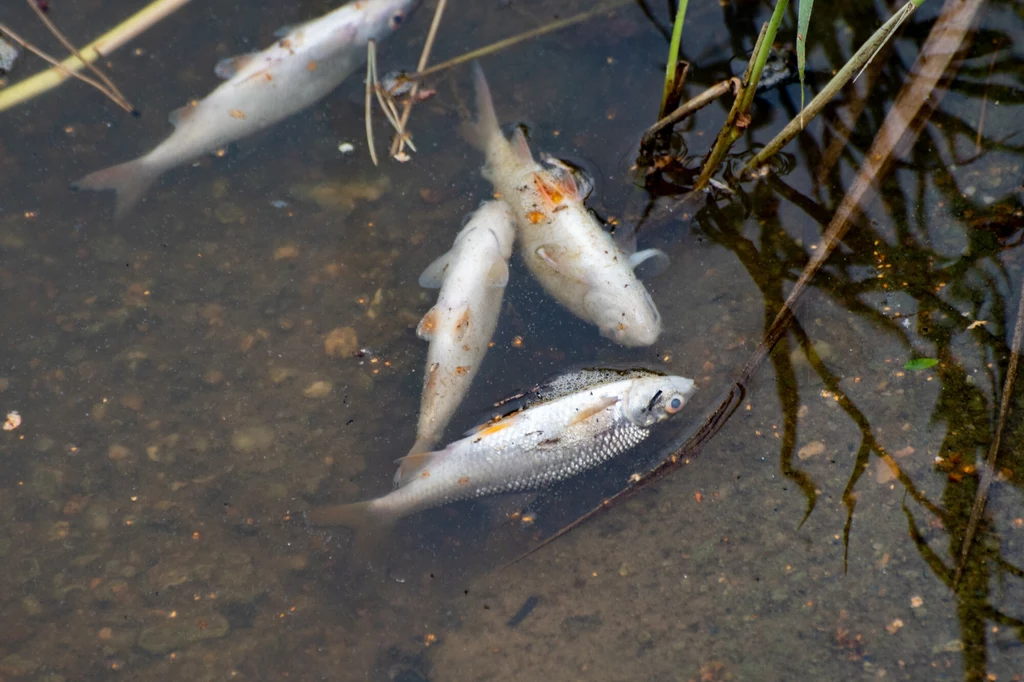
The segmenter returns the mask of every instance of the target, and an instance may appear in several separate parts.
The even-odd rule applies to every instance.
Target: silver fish
[[[657,248],[627,254],[585,206],[584,201],[592,186],[589,180],[566,164],[557,162],[540,163],[534,159],[522,131],[517,129],[511,142],[501,133],[490,92],[480,67],[476,64],[474,74],[477,91],[478,122],[475,127],[476,142],[484,149],[486,157],[484,174],[516,216],[520,249],[526,265],[548,293],[578,317],[597,326],[603,335],[624,346],[644,346],[654,344],[661,331],[661,317],[650,295],[632,270],[647,259],[668,260]]]
[[[396,490],[378,499],[312,510],[308,518],[317,525],[342,525],[356,530],[357,542],[366,542],[365,530],[386,528],[400,517],[453,502],[497,494],[533,491],[575,476],[635,448],[652,434],[655,426],[680,412],[695,389],[693,380],[679,376],[666,376],[645,370],[624,373],[600,371],[596,374],[569,377],[535,392],[526,408],[487,422],[441,451],[412,455],[403,459]]]
[[[311,105],[329,93],[366,60],[368,40],[382,41],[400,26],[421,0],[356,0],[297,27],[279,31],[279,40],[263,51],[225,59],[217,64],[215,71],[225,82],[199,102],[187,105],[171,113],[169,119],[176,130],[158,146],[140,158],[92,173],[71,185],[72,189],[117,190],[116,218],[122,218],[160,175],[171,169],[270,126]]]
[[[421,402],[416,441],[410,453],[426,452],[439,442],[448,423],[467,392],[479,368],[497,324],[505,287],[509,276],[508,262],[515,234],[512,216],[506,204],[497,200],[483,203],[471,216],[450,250],[431,264],[420,277],[421,287],[440,287],[437,303],[425,314],[417,328],[418,337],[430,342]]]

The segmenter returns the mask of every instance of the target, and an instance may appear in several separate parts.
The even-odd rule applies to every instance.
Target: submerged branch
[[[961,548],[959,560],[953,581],[953,588],[957,587],[963,574],[971,548],[971,545],[985,507],[989,490],[995,474],[995,467],[1002,435],[1008,414],[1017,372],[1024,335],[1024,289],[1022,289],[1016,320],[1011,352],[1000,404],[998,420],[986,458],[985,466],[981,467],[979,484]]]

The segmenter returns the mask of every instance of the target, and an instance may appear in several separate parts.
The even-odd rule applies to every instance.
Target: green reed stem
[[[762,29],[750,61],[745,72],[741,89],[708,157],[702,167],[700,175],[693,190],[704,189],[721,164],[732,145],[742,136],[743,132],[749,124],[749,111],[755,95],[757,85],[788,4],[788,0],[778,0],[770,20]]]
[[[658,118],[662,119],[675,104],[669,101],[676,87],[677,73],[682,32],[688,0],[680,0],[675,17],[667,62],[664,89]]]

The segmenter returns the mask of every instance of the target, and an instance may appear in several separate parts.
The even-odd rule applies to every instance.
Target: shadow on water
[[[1018,679],[1024,667],[1024,381],[1016,383],[989,502],[960,584],[951,582],[998,410],[1024,265],[1024,143],[1019,124],[1024,107],[1024,18],[1012,2],[991,2],[947,94],[913,146],[902,150],[871,203],[827,263],[731,421],[683,471],[511,569],[495,569],[627,479],[639,463],[625,462],[566,486],[537,504],[538,524],[494,528],[487,505],[467,504],[431,511],[398,527],[388,562],[369,567],[351,558],[345,531],[312,531],[288,517],[297,508],[382,495],[413,434],[425,348],[412,331],[430,303],[415,277],[447,244],[464,214],[492,190],[478,175],[479,155],[451,133],[471,98],[464,72],[445,73],[412,118],[419,152],[411,163],[373,169],[365,158],[338,154],[339,141],[363,146],[357,80],[239,154],[169,173],[124,228],[109,225],[109,195],[66,195],[67,180],[137,153],[169,132],[160,113],[209,88],[211,65],[285,24],[326,9],[320,2],[251,11],[226,37],[219,27],[241,11],[236,3],[216,2],[174,17],[130,54],[116,55],[118,83],[146,113],[139,124],[93,109],[94,95],[71,85],[2,117],[0,176],[0,408],[20,410],[25,422],[0,442],[0,644],[0,678],[37,680],[107,679],[114,669],[138,679],[672,679]],[[516,261],[494,347],[450,434],[498,398],[569,366],[644,364],[698,380],[693,420],[729,383],[781,306],[848,187],[939,10],[930,3],[764,174],[704,203],[677,204],[729,105],[711,106],[675,129],[672,162],[639,181],[626,169],[657,105],[665,47],[665,3],[648,2],[511,50],[485,63],[504,122],[530,121],[537,149],[587,159],[601,176],[592,208],[668,252],[675,266],[649,286],[667,324],[655,348],[616,349],[554,306]],[[733,74],[768,14],[764,4],[736,0],[691,7],[682,53],[692,64],[690,95]],[[584,2],[455,3],[438,38],[439,59],[590,6]],[[808,45],[810,85],[816,87],[889,15],[874,2],[817,3]],[[738,166],[798,111],[798,85],[763,92],[732,163]],[[388,67],[415,63],[433,2],[380,52]],[[160,80],[185,30],[194,62]],[[100,33],[107,19],[89,16],[76,40]],[[903,368],[921,357],[938,360],[930,369]]]

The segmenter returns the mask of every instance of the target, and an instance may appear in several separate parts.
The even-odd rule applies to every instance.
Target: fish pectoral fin
[[[229,80],[250,63],[259,53],[254,52],[225,58],[220,60],[215,67],[215,73],[220,79]]]
[[[451,261],[451,252],[449,251],[432,262],[423,272],[420,276],[418,281],[420,286],[424,288],[440,288],[447,274]]]
[[[503,259],[497,259],[492,265],[487,274],[487,286],[491,288],[503,288],[507,285],[509,278],[509,268],[507,262]]]
[[[190,103],[171,111],[168,116],[168,121],[172,126],[177,127],[188,121],[193,114],[196,108],[194,104]]]
[[[512,136],[511,145],[514,156],[521,161],[533,163],[534,159],[524,132],[521,127],[517,127]]]
[[[566,426],[568,428],[588,420],[618,402],[619,398],[615,396],[608,396],[603,398],[597,403],[579,411],[570,419]]]
[[[643,263],[643,269],[637,271],[638,276],[655,276],[664,272],[668,267],[670,263],[669,257],[659,249],[651,248],[634,253],[629,256],[629,264],[631,268],[635,270]]]
[[[418,324],[416,332],[418,337],[424,340],[428,341],[432,340],[435,331],[437,327],[437,319],[438,315],[436,306],[430,309],[424,316]]]
[[[569,266],[567,256],[567,251],[564,246],[556,243],[550,244],[543,244],[535,250],[536,255],[546,264],[554,270],[563,276],[584,284],[588,283],[579,277],[577,273]]]
[[[572,173],[567,171],[558,171],[560,172],[534,173],[534,184],[536,188],[548,204],[548,208],[555,208],[563,204],[567,201],[571,203],[581,202],[582,200],[579,187]]]
[[[430,451],[426,452],[412,453],[397,460],[399,467],[393,479],[394,487],[398,488],[407,484],[417,476],[429,475],[428,466],[444,451],[438,452]]]

